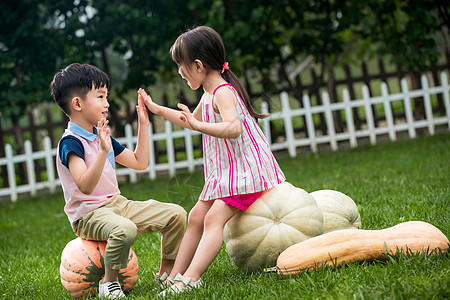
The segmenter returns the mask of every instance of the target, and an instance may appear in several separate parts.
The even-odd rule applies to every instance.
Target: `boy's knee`
[[[174,206],[174,210],[176,214],[185,219],[186,219],[186,217],[187,213],[185,209],[179,205],[175,204]]]
[[[179,205],[175,204],[174,203],[172,210],[173,208],[174,219],[175,217],[176,222],[184,226],[186,225],[186,217],[187,213],[184,208]]]
[[[122,241],[123,244],[129,245],[131,246],[134,242],[137,235],[137,228],[135,224],[131,222],[123,224],[121,224],[117,229],[110,237],[110,238],[116,239]]]

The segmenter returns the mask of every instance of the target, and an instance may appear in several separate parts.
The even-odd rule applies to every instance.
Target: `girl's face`
[[[183,79],[185,79],[192,90],[196,90],[202,85],[203,79],[201,68],[199,68],[198,64],[195,62],[188,66],[184,65],[179,65],[178,72]]]

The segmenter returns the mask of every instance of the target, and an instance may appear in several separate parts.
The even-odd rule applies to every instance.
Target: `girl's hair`
[[[225,62],[225,49],[221,36],[213,29],[206,26],[200,26],[187,31],[178,37],[170,49],[173,61],[178,65],[190,66],[196,59],[200,60],[207,69],[212,70],[218,70],[221,72]],[[224,69],[222,75],[226,81],[230,83],[235,88],[239,94],[251,116],[256,119],[261,119],[267,117],[267,114],[260,114],[256,112],[252,105],[248,94],[235,75],[230,69]]]

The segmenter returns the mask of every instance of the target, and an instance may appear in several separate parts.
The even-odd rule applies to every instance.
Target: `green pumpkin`
[[[312,237],[323,233],[323,219],[322,214],[313,197],[303,190],[294,186],[288,182],[284,182],[269,190],[263,192],[259,198],[244,212],[240,212],[228,221],[224,229],[224,240],[227,252],[235,264],[245,272],[254,272],[266,267],[272,267],[276,265],[277,258],[280,253],[290,246]]]

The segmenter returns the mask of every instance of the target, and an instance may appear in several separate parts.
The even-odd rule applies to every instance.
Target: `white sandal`
[[[189,290],[195,288],[197,288],[203,285],[203,283],[200,279],[196,281],[193,281],[192,278],[188,277],[183,277],[179,272],[174,279],[173,277],[174,284],[173,284],[159,294],[158,295],[163,297],[169,294],[175,293],[179,293],[185,290]],[[186,287],[180,289],[179,287],[175,285],[178,282],[183,282],[184,286]]]
[[[169,286],[175,283],[174,279],[169,276],[165,271],[162,275],[158,273],[154,273],[155,279],[155,283],[161,286]]]

